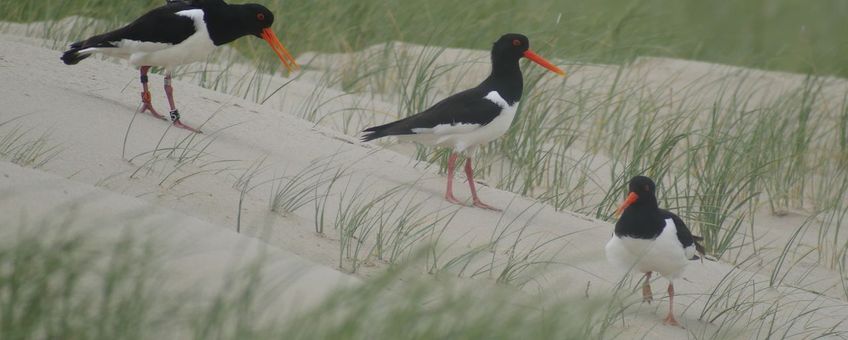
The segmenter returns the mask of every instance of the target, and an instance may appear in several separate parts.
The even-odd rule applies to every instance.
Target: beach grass
[[[293,51],[351,52],[377,43],[396,40],[447,47],[484,48],[502,32],[524,32],[533,38],[535,48],[552,55],[580,62],[615,63],[646,55],[665,56],[804,73],[848,75],[843,56],[848,53],[844,38],[848,32],[841,20],[848,15],[848,5],[838,0],[823,0],[811,5],[802,0],[757,0],[730,2],[651,0],[630,1],[608,0],[586,2],[573,0],[556,1],[534,0],[520,2],[511,0],[457,2],[445,0],[421,2],[400,2],[384,0],[370,0],[353,2],[290,0],[270,0],[261,2],[277,14],[275,27]],[[6,2],[0,6],[0,20],[23,22],[57,19],[72,15],[77,15],[107,20],[111,25],[126,22],[148,9],[163,4],[163,0],[140,1],[127,4],[95,0],[73,0],[69,1]],[[262,42],[245,40],[235,43],[239,46],[258,44]],[[248,54],[253,49],[243,48]]]
[[[480,176],[495,187],[531,197],[555,207],[610,221],[631,176],[642,173],[657,180],[660,203],[681,215],[696,233],[705,236],[709,253],[742,268],[765,251],[754,228],[763,212],[779,217],[793,212],[808,215],[784,243],[772,246],[764,282],[733,271],[710,293],[701,318],[722,325],[710,333],[692,334],[697,338],[732,338],[737,325],[759,330],[757,336],[778,336],[814,312],[803,308],[785,324],[775,321],[779,302],[759,297],[766,287],[781,287],[803,259],[816,254],[817,264],[838,272],[848,299],[845,230],[848,193],[848,99],[825,91],[831,75],[848,76],[844,61],[847,6],[839,1],[760,0],[729,3],[686,1],[491,1],[487,2],[285,1],[266,2],[278,15],[275,27],[291,51],[355,52],[372,45],[395,40],[426,44],[418,53],[401,53],[387,44],[381,56],[353,61],[325,73],[304,105],[296,110],[302,118],[318,123],[337,124],[345,133],[356,134],[362,121],[380,122],[413,114],[433,103],[445,89],[436,88],[442,78],[468,65],[436,63],[446,46],[484,50],[504,31],[526,32],[544,55],[555,56],[579,71],[583,63],[611,63],[603,77],[579,81],[562,80],[525,66],[526,88],[517,120],[505,137],[481,148],[473,160]],[[268,209],[287,216],[312,207],[316,234],[338,236],[338,267],[351,273],[378,259],[396,266],[418,247],[429,249],[424,261],[430,274],[449,272],[472,278],[485,277],[506,285],[522,286],[552,262],[547,241],[522,234],[528,226],[505,224],[488,245],[455,257],[442,257],[441,236],[453,216],[448,211],[434,219],[422,217],[420,198],[401,186],[382,193],[367,192],[365,182],[353,183],[346,170],[318,162],[269,181],[253,180],[266,167],[257,159],[233,185],[244,194],[261,186],[270,188]],[[396,284],[399,271],[389,271],[360,289],[342,292],[311,313],[271,328],[245,327],[217,328],[221,320],[242,320],[236,313],[249,299],[220,300],[225,311],[211,309],[195,324],[199,338],[223,333],[222,338],[285,334],[287,338],[339,337],[366,338],[419,334],[423,337],[448,336],[460,331],[495,339],[501,334],[583,338],[604,335],[603,326],[622,311],[604,302],[577,302],[587,313],[579,318],[583,325],[553,323],[537,310],[515,309],[513,297],[487,296],[479,310],[503,310],[503,328],[482,329],[484,315],[468,314],[469,299],[429,304],[443,315],[469,322],[439,326],[440,313],[424,314],[409,306],[427,305],[442,283],[394,287],[414,298],[404,302],[374,292]],[[686,87],[642,82],[628,63],[638,56],[669,56],[805,74],[804,80],[778,93],[760,94],[747,70],[726,76],[736,81],[694,82]],[[161,144],[166,131],[152,150],[126,158],[138,167],[134,175],[158,174],[159,185],[170,189],[193,176],[230,169],[228,164],[206,158],[216,135],[184,137],[170,145]],[[202,85],[263,103],[283,86],[271,82],[271,73],[280,66],[256,41],[244,38],[234,44],[243,55],[228,60],[224,72],[191,74]],[[28,22],[77,15],[98,18],[103,29],[125,21],[162,1],[127,4],[88,0],[0,3],[0,20]],[[23,150],[28,166],[42,166],[56,150],[47,143],[49,135],[24,143],[27,130],[13,127],[0,142],[0,149]],[[344,95],[327,95],[329,88],[360,94],[375,90],[374,96],[395,106],[394,116],[353,107],[327,112],[327,106]],[[145,307],[128,303],[100,307],[120,318],[150,317]],[[26,325],[55,318],[47,314],[33,314],[34,322],[19,318],[24,334],[54,334],[53,325]],[[412,157],[444,168],[445,150],[418,147]],[[365,315],[360,308],[332,314],[340,304],[351,304],[365,308],[376,304],[390,306]],[[228,74],[236,59],[251,61],[256,68],[247,73]],[[812,252],[801,246],[801,239],[806,233],[818,235]],[[73,30],[47,34],[58,41],[72,39]],[[804,336],[842,335],[818,329]],[[506,261],[495,263],[494,251],[507,253]],[[386,317],[397,317],[397,323],[368,323]],[[117,278],[130,269],[116,261]],[[416,329],[396,328],[416,320]],[[143,334],[143,329],[131,328],[127,334]],[[477,262],[483,256],[492,256],[490,263]],[[544,313],[566,307],[554,305]],[[47,253],[50,247],[33,248]],[[319,317],[330,312],[332,320]]]
[[[24,166],[36,168],[43,166],[61,152],[61,148],[50,141],[50,131],[45,131],[33,137],[37,133],[16,121],[25,116],[20,116],[0,122],[0,155],[0,159],[4,160]]]
[[[164,269],[168,255],[156,237],[145,236],[132,226],[152,227],[161,221],[142,211],[92,217],[85,210],[86,203],[81,201],[53,209],[46,217],[32,218],[23,213],[5,215],[2,221],[15,227],[6,229],[0,247],[0,334],[5,340],[47,337],[120,338],[144,339],[168,337],[233,339],[256,338],[314,339],[372,339],[377,338],[422,339],[432,338],[485,339],[546,338],[581,339],[620,338],[622,330],[621,322],[639,308],[639,299],[629,288],[632,283],[625,277],[611,293],[585,295],[529,294],[510,284],[452,278],[448,275],[421,275],[420,268],[430,250],[420,248],[395,264],[360,282],[330,290],[314,303],[296,308],[270,304],[266,297],[283,295],[288,288],[279,277],[269,277],[264,271],[268,263],[261,250],[255,258],[246,258],[213,285],[220,288],[201,295],[194,286],[171,285],[173,280],[179,281],[179,274]],[[707,292],[693,294],[705,300],[698,319],[715,327],[702,327],[693,320],[688,335],[697,339],[715,339],[793,337],[845,337],[840,320],[811,320],[816,314],[842,307],[793,298],[794,291],[787,288],[775,298],[757,261],[752,257],[732,268]],[[502,274],[529,279],[547,273],[548,269],[531,272],[507,268]],[[119,231],[98,235],[95,230],[107,224]],[[299,268],[286,275],[294,277],[304,274]],[[505,232],[523,233],[524,227]]]
[[[774,216],[797,210],[817,214],[816,206],[829,206],[846,195],[821,193],[823,179],[839,184],[848,176],[845,167],[820,165],[819,159],[835,159],[845,147],[844,134],[830,126],[844,116],[845,99],[823,93],[831,80],[820,75],[842,75],[841,64],[829,68],[811,59],[829,56],[827,51],[807,55],[797,49],[813,48],[789,39],[787,26],[816,20],[799,34],[810,36],[833,21],[817,7],[802,8],[792,1],[766,1],[729,5],[650,1],[628,3],[598,2],[593,5],[543,2],[521,5],[526,11],[498,11],[515,3],[478,3],[474,10],[438,1],[424,4],[387,4],[373,1],[351,4],[285,3],[298,14],[282,23],[282,31],[300,33],[308,51],[353,52],[376,43],[394,40],[423,43],[424,48],[407,50],[386,44],[324,73],[305,105],[297,110],[303,119],[335,126],[350,134],[356,134],[366,121],[382,122],[392,117],[357,106],[331,110],[332,103],[348,94],[333,94],[326,89],[338,89],[379,98],[395,105],[394,117],[403,117],[422,110],[446,93],[460,89],[456,82],[471,64],[437,61],[450,46],[485,49],[492,38],[469,30],[468,24],[498,25],[504,21],[531,35],[541,53],[566,59],[578,69],[583,62],[621,63],[597,79],[561,80],[531,66],[525,67],[525,94],[515,124],[504,137],[484,147],[473,157],[478,173],[493,186],[554,204],[560,210],[572,210],[610,221],[630,176],[644,173],[658,181],[662,203],[684,217],[698,234],[705,236],[708,252],[732,262],[748,251],[759,252],[753,227],[764,204]],[[627,62],[644,55],[671,56],[806,73],[806,79],[777,93],[764,94],[757,88],[754,71],[727,71],[726,80],[693,81],[682,88],[675,84],[650,84]],[[830,213],[831,219],[812,221],[821,236],[819,248],[834,269],[845,247],[824,240],[838,236],[843,215]],[[236,46],[260,69],[275,69],[275,63],[248,38]],[[268,82],[251,81],[237,93],[265,99],[278,90]],[[446,151],[418,146],[413,156],[419,161],[434,162],[444,171]],[[335,18],[332,24],[297,19],[302,15],[319,10],[312,18],[329,15]],[[716,38],[714,32],[726,32],[726,26],[742,32]],[[468,18],[481,12],[490,15],[476,21]],[[409,27],[435,26],[434,30],[409,30]],[[557,12],[556,24],[542,19]],[[389,17],[391,30],[377,22]],[[801,36],[804,44],[812,44],[808,36]],[[369,223],[348,219],[355,226]],[[835,14],[845,6],[833,4]],[[751,15],[760,23],[746,22]]]
[[[374,43],[397,40],[426,43],[428,47],[407,51],[386,45],[366,58],[353,58],[319,79],[310,98],[297,112],[311,122],[332,124],[353,135],[367,123],[389,120],[391,116],[357,107],[327,110],[330,104],[349,95],[327,93],[334,87],[360,93],[376,90],[377,97],[396,105],[395,117],[403,117],[425,108],[445,92],[436,85],[447,75],[464,72],[469,64],[436,62],[448,46],[485,48],[493,37],[485,30],[470,32],[472,27],[514,27],[533,36],[539,51],[569,60],[578,71],[583,62],[617,62],[601,77],[574,82],[555,79],[531,67],[526,73],[525,99],[518,110],[518,119],[505,137],[481,148],[474,159],[478,173],[494,186],[553,204],[557,209],[574,211],[609,220],[629,177],[640,173],[653,177],[659,184],[661,201],[687,219],[696,232],[705,236],[709,251],[716,256],[745,247],[758,252],[753,226],[762,203],[776,216],[794,209],[818,214],[844,196],[824,189],[843,183],[848,174],[844,166],[821,165],[820,158],[844,165],[846,99],[823,94],[830,79],[818,75],[842,75],[841,62],[824,60],[843,44],[827,42],[841,30],[833,16],[847,9],[833,2],[827,11],[791,0],[753,1],[736,4],[704,4],[688,1],[671,3],[660,1],[575,3],[531,1],[518,7],[512,2],[465,3],[461,5],[439,1],[423,3],[385,3],[377,0],[352,3],[268,3],[268,7],[286,9],[277,24],[282,31],[297,37],[289,46],[295,50],[352,52]],[[701,83],[696,80],[679,89],[672,84],[646,84],[627,62],[636,56],[664,55],[808,73],[806,81],[777,93],[764,94],[753,86],[752,71],[732,71],[722,80]],[[287,84],[276,85],[266,73],[278,67],[252,40],[246,38],[234,44],[243,55],[223,54],[224,70],[210,77],[204,69],[179,75],[193,78],[202,85],[263,102]],[[103,19],[96,25],[108,26],[133,12],[110,3],[81,0],[73,5],[51,3],[11,5],[3,15],[6,20],[25,21],[80,15]],[[160,186],[170,179],[172,188],[186,177],[173,177],[186,165],[194,165],[213,139],[188,137],[173,148],[156,147],[138,171],[149,172],[155,163],[174,160],[178,163],[162,177]],[[319,197],[309,193],[319,186],[291,187],[296,182],[280,180],[271,201],[272,210],[294,210]],[[843,215],[832,213],[820,226],[820,250],[827,253],[833,268],[845,247],[826,241],[829,235],[839,235]],[[437,163],[444,171],[445,150],[418,147],[414,155],[417,160]],[[75,25],[64,31],[47,29],[41,33],[60,42],[78,29]],[[252,63],[256,68],[246,73],[229,72],[235,61]],[[714,37],[715,32],[725,32],[728,26],[740,32]],[[142,11],[159,3],[135,4]],[[787,33],[796,28],[802,30],[798,39]],[[189,177],[219,168],[188,172]],[[319,234],[325,223],[315,220]]]
[[[439,338],[454,335],[469,339],[480,338],[508,339],[523,335],[565,338],[595,338],[612,331],[602,327],[609,301],[602,298],[544,301],[507,286],[472,286],[450,279],[421,278],[416,265],[425,255],[420,251],[378,275],[357,284],[328,291],[324,298],[281,319],[275,315],[286,306],[272,306],[262,299],[263,294],[281,295],[287,288],[279,283],[280,278],[269,278],[264,275],[266,260],[262,255],[245,261],[216,283],[220,290],[204,294],[170,285],[176,274],[162,269],[165,252],[155,237],[132,232],[134,227],[157,223],[143,212],[91,217],[85,213],[86,202],[55,208],[49,216],[37,218],[7,215],[2,220],[15,226],[5,230],[0,248],[0,336],[5,339],[51,338],[130,339],[173,337],[233,339],[258,338],[312,339]],[[100,225],[110,225],[123,231],[110,236],[94,235]],[[303,274],[293,270],[291,275]]]

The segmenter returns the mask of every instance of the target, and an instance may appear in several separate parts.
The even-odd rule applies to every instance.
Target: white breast
[[[677,232],[674,223],[671,219],[666,219],[666,224],[661,234],[655,239],[640,239],[628,237],[619,237],[614,235],[607,244],[605,250],[608,261],[615,265],[623,270],[634,270],[642,273],[650,271],[655,271],[670,279],[678,278],[682,273],[689,259],[684,252],[684,248],[677,238]]]
[[[509,128],[515,116],[516,110],[519,103],[516,102],[510,105],[495,91],[491,91],[483,98],[498,105],[502,110],[492,121],[485,125],[475,124],[441,124],[431,128],[412,129],[416,135],[409,136],[407,139],[440,146],[451,147],[457,152],[462,152],[478,145],[487,143],[505,134]]]

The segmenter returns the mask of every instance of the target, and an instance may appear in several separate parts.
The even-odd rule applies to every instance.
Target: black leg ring
[[[180,117],[179,111],[177,110],[172,110],[174,111],[170,111],[170,117],[172,122],[174,122],[179,121]]]
[[[148,83],[148,76],[146,75],[141,75],[140,78],[141,83]]]

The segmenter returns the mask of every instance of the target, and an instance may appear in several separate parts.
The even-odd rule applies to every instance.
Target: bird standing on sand
[[[140,68],[140,79],[143,87],[141,112],[148,111],[159,119],[168,120],[153,108],[148,87],[148,70],[154,66],[165,68],[164,88],[170,107],[170,118],[175,126],[195,132],[201,132],[182,123],[173,98],[173,89],[171,85],[171,70],[180,65],[205,60],[215,47],[225,44],[247,35],[253,35],[264,39],[271,47],[289,71],[299,68],[296,62],[269,28],[274,20],[273,14],[264,6],[257,4],[230,5],[221,0],[187,0],[185,1],[170,1],[164,6],[155,8],[124,27],[71,44],[70,49],[63,54],[61,58],[66,65],[74,65],[95,53],[128,59],[131,64]]]
[[[476,192],[470,155],[476,146],[489,142],[505,134],[513,121],[523,90],[523,79],[519,64],[520,58],[525,57],[562,76],[566,73],[529,49],[529,41],[526,36],[519,34],[505,34],[495,42],[491,50],[492,69],[491,74],[477,87],[455,94],[437,103],[426,110],[406,118],[383,125],[365,129],[362,140],[367,141],[388,136],[394,136],[431,145],[449,147],[453,149],[448,160],[447,186],[445,200],[455,204],[462,204],[452,193],[452,185],[458,153],[467,152],[465,171],[472,195],[473,206],[493,210],[497,209],[482,202]]]
[[[673,280],[680,277],[689,260],[698,260],[697,252],[704,256],[704,248],[698,243],[703,238],[693,235],[680,217],[666,210],[660,209],[655,194],[656,184],[648,177],[636,176],[629,181],[629,194],[617,211],[620,217],[616,224],[614,234],[605,247],[607,259],[613,264],[627,270],[635,269],[644,274],[645,279],[642,287],[643,301],[650,303],[653,297],[650,282],[652,272],[656,271],[668,279],[669,309],[664,323],[668,325],[680,326],[673,314],[674,287]]]

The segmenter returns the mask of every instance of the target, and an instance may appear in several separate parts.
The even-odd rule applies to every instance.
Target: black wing
[[[166,0],[166,3],[170,4],[181,3],[182,3],[198,7],[200,7],[208,4],[221,5],[225,4],[226,3],[222,0]]]
[[[432,128],[438,125],[472,124],[485,125],[489,123],[499,115],[502,108],[490,100],[483,98],[489,93],[479,88],[474,88],[456,94],[441,101],[426,110],[412,116],[387,124],[366,129],[362,140],[367,141],[391,135],[407,135],[415,133],[411,129],[422,128]]]
[[[180,15],[176,15],[177,12],[198,8],[184,3],[173,3],[168,5],[156,8],[145,14],[126,26],[114,31],[90,38],[82,42],[82,48],[92,47],[103,42],[115,42],[124,39],[139,41],[177,44],[183,41],[196,32],[192,18]]]
[[[62,59],[67,64],[75,64],[89,55],[76,53],[84,49],[95,47],[105,48],[116,47],[118,42],[124,39],[147,42],[152,42],[172,44],[177,44],[183,41],[195,33],[195,27],[192,19],[186,16],[176,15],[177,12],[197,8],[184,2],[173,2],[161,7],[153,9],[126,26],[113,31],[91,37],[85,40],[76,42],[70,45],[70,49],[63,54]]]
[[[667,210],[660,209],[660,213],[663,219],[671,218],[676,226],[677,234],[678,239],[684,248],[694,245],[697,252],[703,256],[704,254],[704,247],[699,242],[703,240],[702,237],[693,235],[690,230],[679,216]],[[698,260],[697,254],[693,260]]]

